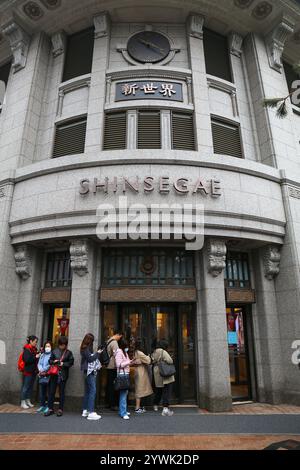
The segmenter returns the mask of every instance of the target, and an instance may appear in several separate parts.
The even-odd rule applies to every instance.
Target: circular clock
[[[130,56],[135,60],[142,63],[156,63],[161,61],[167,57],[170,51],[170,44],[168,39],[163,35],[157,32],[151,31],[144,31],[135,34],[128,40],[127,50]]]

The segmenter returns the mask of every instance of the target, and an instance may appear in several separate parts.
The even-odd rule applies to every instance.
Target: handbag
[[[170,377],[176,374],[176,369],[174,365],[175,364],[169,364],[162,359],[163,353],[158,364],[159,373],[161,377],[166,378]]]
[[[130,379],[129,374],[125,374],[124,370],[123,369],[123,374],[120,373],[120,368],[117,376],[114,381],[114,387],[115,391],[129,390],[130,386]]]
[[[60,371],[60,366],[54,364],[52,365],[51,365],[48,371],[48,375],[53,376],[58,375]],[[61,357],[60,362],[62,362],[65,355],[67,351],[66,349]]]

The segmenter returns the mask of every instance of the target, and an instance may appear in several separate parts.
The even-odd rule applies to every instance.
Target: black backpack
[[[113,340],[111,340],[107,342],[102,346],[99,348],[102,349],[101,354],[100,352],[99,358],[101,365],[107,367],[110,361],[110,356],[109,356],[107,348],[108,346]]]

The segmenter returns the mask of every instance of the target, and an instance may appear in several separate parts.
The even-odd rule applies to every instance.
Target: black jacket
[[[94,362],[97,359],[99,359],[100,354],[97,352],[93,354],[93,351],[90,350],[86,348],[86,349],[81,352],[81,370],[85,372],[87,371],[88,367],[88,363]]]
[[[74,358],[72,353],[70,350],[66,350],[66,352],[62,351],[58,348],[57,348],[52,351],[49,362],[51,366],[52,365],[53,365],[55,360],[59,360],[60,361],[63,354],[64,354],[63,361],[63,365],[61,369],[61,376],[63,381],[67,381],[67,380],[69,376],[69,371],[70,367],[72,367],[74,363]]]
[[[24,371],[25,375],[30,375],[35,374],[38,372],[37,365],[38,360],[35,355],[39,352],[36,350],[32,350],[26,347],[24,347],[23,352],[23,360],[25,364]]]

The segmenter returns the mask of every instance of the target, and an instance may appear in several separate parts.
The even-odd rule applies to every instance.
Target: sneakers
[[[87,420],[97,420],[102,419],[100,418],[102,417],[95,412],[91,412],[93,413],[88,413]]]
[[[63,415],[63,410],[59,409],[57,412],[56,416],[58,417],[62,417]]]
[[[135,412],[137,414],[141,414],[145,413],[146,410],[143,408],[138,408],[140,409],[136,409]]]
[[[22,409],[27,409],[31,408],[27,405],[25,400],[22,400],[21,403],[21,405],[20,405]]]
[[[154,405],[153,408],[154,411],[157,412],[158,412],[159,409],[157,405]]]
[[[171,416],[175,413],[168,408],[164,407],[162,412],[162,416]]]
[[[122,417],[122,419],[127,420],[131,419],[130,418],[127,413],[126,415]]]
[[[82,417],[87,418],[89,414],[90,413],[86,410],[83,410],[82,415]]]
[[[45,413],[44,411],[44,416],[47,417],[48,417],[54,414],[54,410],[52,410],[48,409]]]
[[[30,399],[26,399],[28,400],[25,400],[27,406],[31,408],[35,407],[34,406],[31,402]]]
[[[40,406],[37,410],[36,412],[39,413],[45,413],[46,411],[46,407],[42,406]]]

